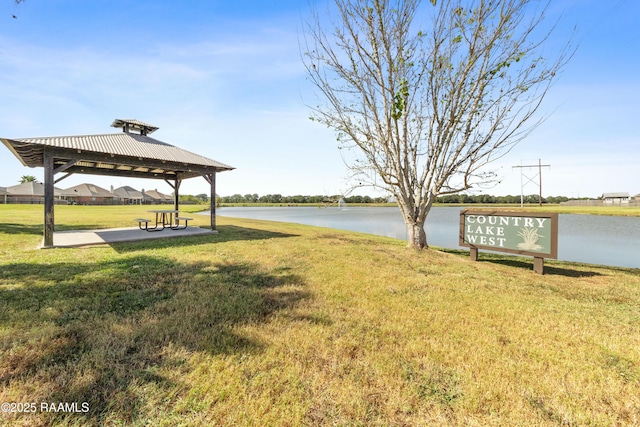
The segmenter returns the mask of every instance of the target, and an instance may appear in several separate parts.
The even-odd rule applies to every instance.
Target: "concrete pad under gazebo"
[[[199,176],[204,178],[210,185],[210,218],[211,230],[216,230],[216,173],[235,169],[229,166],[147,136],[159,128],[134,119],[116,119],[111,126],[117,128],[122,128],[123,132],[114,134],[27,138],[0,138],[7,147],[26,167],[44,167],[44,237],[42,247],[54,247],[54,185],[74,173],[157,179],[162,179],[174,189],[174,210],[179,210],[179,190],[182,180]],[[57,173],[66,173],[59,178],[55,179]]]
[[[199,236],[217,234],[217,230],[195,227],[189,227],[177,230],[173,230],[169,228],[156,232],[149,232],[142,230],[137,227],[131,228],[118,228],[98,230],[73,230],[54,232],[53,241],[53,247],[75,247],[105,244],[150,240],[194,236]]]

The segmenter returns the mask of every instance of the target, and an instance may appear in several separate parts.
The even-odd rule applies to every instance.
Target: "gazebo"
[[[152,138],[148,136],[159,128],[135,119],[116,119],[110,126],[123,129],[121,133],[96,135],[67,136],[11,139],[5,137],[0,139],[26,167],[44,167],[44,236],[43,247],[53,247],[54,217],[54,185],[74,173],[140,178],[163,179],[174,189],[174,209],[179,210],[179,190],[182,180],[195,177],[203,177],[210,185],[211,230],[216,230],[215,192],[216,188],[216,173],[235,169],[230,166]],[[65,173],[56,179],[55,174]]]

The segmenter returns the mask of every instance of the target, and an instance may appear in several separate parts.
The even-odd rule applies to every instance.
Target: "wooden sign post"
[[[544,258],[557,258],[558,213],[492,211],[484,210],[462,210],[460,214],[460,225],[459,246],[470,247],[470,258],[476,262],[478,258],[478,249],[482,249],[530,256],[534,256],[534,271],[539,274],[544,274]]]

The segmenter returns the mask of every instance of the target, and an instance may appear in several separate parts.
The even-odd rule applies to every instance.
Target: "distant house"
[[[84,183],[67,189],[65,191],[70,200],[78,204],[89,205],[94,205],[115,204],[115,196],[109,191],[96,185]]]
[[[603,203],[606,205],[617,204],[628,204],[630,200],[630,196],[628,192],[616,192],[612,193],[603,193],[602,196]]]
[[[169,195],[166,195],[157,191],[157,189],[155,190],[143,191],[143,195],[145,196],[145,199],[150,198],[152,204],[153,203],[158,204],[169,203],[173,202],[173,197]]]
[[[7,204],[7,194],[8,194],[5,187],[0,187],[0,203]]]
[[[144,200],[143,193],[129,186],[123,186],[111,191],[114,195],[117,202],[123,204],[143,204]]]
[[[3,203],[37,204],[44,204],[44,184],[33,181],[31,182],[25,182],[14,186],[8,187],[4,189],[5,195],[1,196]],[[64,190],[54,187],[54,203],[66,203],[67,194]]]

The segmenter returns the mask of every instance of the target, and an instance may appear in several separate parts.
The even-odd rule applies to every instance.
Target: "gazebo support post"
[[[45,149],[44,152],[44,234],[43,247],[48,248],[53,247],[54,219],[54,159],[53,154],[50,149]]]
[[[211,209],[211,230],[217,230],[216,219],[216,172],[214,171],[211,175],[211,193],[210,197]]]
[[[175,180],[174,193],[174,210],[177,211],[179,210],[179,188],[181,184],[181,180],[177,176]]]
[[[177,211],[179,210],[179,188],[181,184],[182,180],[177,175],[173,183],[171,182],[167,179],[165,179],[165,181],[174,191],[174,210]]]
[[[210,184],[210,222],[212,230],[216,230],[216,173],[215,170],[212,174],[203,175],[204,179]]]

